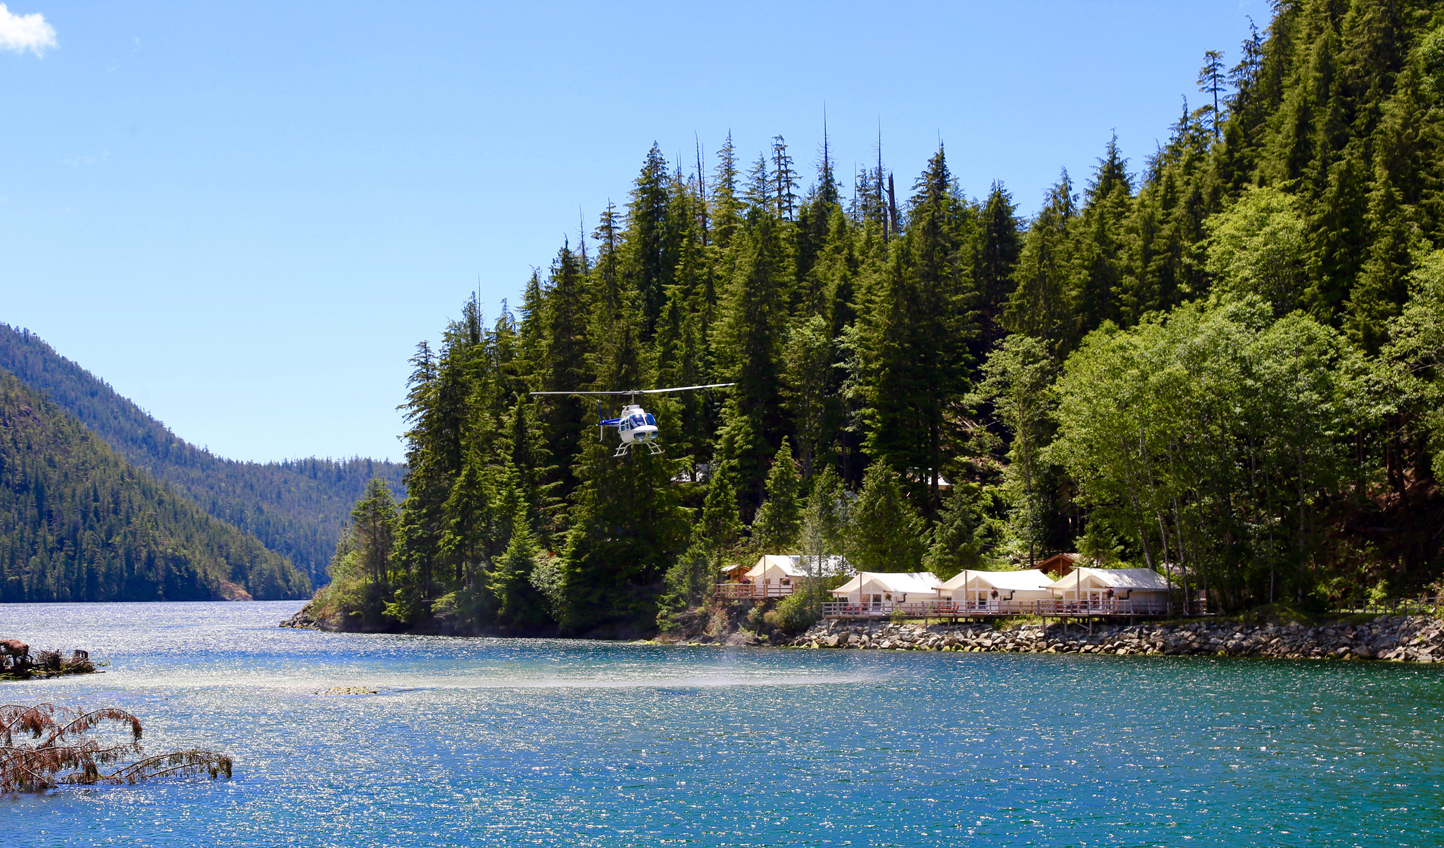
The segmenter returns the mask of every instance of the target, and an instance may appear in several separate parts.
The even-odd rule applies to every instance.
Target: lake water
[[[0,799],[0,843],[9,848],[58,845],[433,846],[470,845],[682,845],[1415,846],[1444,844],[1444,669],[1377,663],[659,647],[608,643],[326,634],[277,628],[297,602],[224,604],[0,605],[0,637],[19,637],[36,647],[83,648],[110,662],[105,675],[0,685],[0,702],[123,706],[143,719],[149,752],[199,745],[231,754],[237,766],[230,782],[191,780]],[[376,688],[377,696],[321,696],[317,692],[342,685]]]

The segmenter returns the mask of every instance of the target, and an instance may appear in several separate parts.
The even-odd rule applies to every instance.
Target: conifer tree
[[[1004,324],[1010,331],[1038,338],[1050,344],[1060,356],[1070,350],[1076,339],[1074,327],[1072,294],[1068,286],[1068,267],[1070,263],[1068,232],[1076,214],[1076,199],[1066,169],[1058,183],[1048,190],[1043,207],[1026,235],[1015,272],[1015,288],[1004,309]]]
[[[797,203],[797,189],[796,174],[793,168],[793,159],[787,151],[786,142],[780,134],[772,139],[772,177],[775,184],[773,193],[777,204],[776,215],[779,220],[793,222]]]
[[[1013,505],[1015,533],[1027,547],[1029,569],[1036,564],[1046,530],[1043,453],[1051,439],[1052,426],[1050,389],[1056,375],[1053,361],[1044,343],[1027,336],[1011,335],[992,353],[982,369],[983,379],[978,390],[979,400],[989,403],[1011,438],[1008,465],[1009,491]],[[951,520],[960,521],[962,516],[954,515]],[[957,500],[962,497],[955,493],[952,497]]]
[[[591,382],[587,358],[590,332],[585,280],[575,254],[564,246],[553,263],[547,287],[543,362],[539,363],[540,391],[575,392]],[[569,396],[557,396],[541,407],[543,431],[548,448],[557,461],[558,475],[552,482],[561,483],[560,492],[564,497],[576,484],[572,471],[588,411],[581,399]],[[612,266],[614,251],[604,244],[603,261],[609,270]]]
[[[741,213],[742,205],[737,192],[738,169],[734,145],[729,131],[725,141],[717,153],[717,163],[713,176],[710,203],[713,222],[713,239],[719,250],[727,249],[741,224]]]
[[[1197,84],[1200,91],[1211,98],[1211,103],[1203,107],[1210,121],[1215,141],[1221,138],[1220,126],[1222,122],[1221,102],[1226,100],[1224,94],[1226,82],[1223,60],[1223,55],[1220,51],[1210,50],[1205,53],[1204,63],[1198,75]]]
[[[725,418],[737,452],[733,454],[738,464],[740,495],[753,508],[760,503],[766,462],[774,450],[770,439],[781,440],[781,348],[785,323],[786,281],[789,277],[787,261],[774,218],[762,213],[737,246],[739,254],[713,341],[713,353],[723,377],[738,384],[729,390]]]
[[[1108,321],[1116,322],[1121,318],[1120,300],[1123,278],[1123,254],[1125,222],[1132,206],[1132,184],[1115,137],[1110,140],[1085,193],[1085,205],[1076,229],[1072,287],[1080,333],[1086,333]]]
[[[913,572],[919,570],[925,550],[924,541],[925,525],[921,517],[904,494],[897,474],[881,462],[868,467],[850,524],[852,541],[849,550],[849,558],[856,570],[878,572]]]
[[[802,482],[795,464],[788,440],[784,438],[775,456],[766,483],[766,497],[752,526],[752,545],[760,553],[785,553],[795,548],[800,529],[801,513],[800,491]]]
[[[627,211],[628,278],[640,296],[643,321],[641,327],[643,339],[650,339],[661,311],[677,260],[677,245],[669,210],[674,187],[667,163],[655,142],[632,189]]]
[[[951,408],[969,388],[969,342],[977,332],[973,279],[974,257],[965,252],[968,242],[965,233],[974,214],[958,198],[941,149],[918,181],[909,213],[910,227],[892,251],[882,278],[874,283],[861,331],[861,390],[866,403],[867,450],[874,459],[907,470],[928,489],[924,507],[930,511],[937,505],[937,477],[945,460],[955,453],[960,436]]]
[[[976,569],[986,564],[984,547],[988,544],[987,518],[982,507],[983,494],[975,484],[964,484],[956,487],[946,499],[938,520],[929,530],[927,548],[923,562],[925,568],[945,580],[966,569]]]
[[[364,495],[353,510],[351,516],[355,544],[362,569],[372,583],[384,589],[390,585],[392,574],[392,556],[396,534],[396,519],[395,504],[388,485],[379,478],[373,478]]]
[[[977,255],[976,284],[978,294],[979,332],[972,356],[978,361],[1006,333],[1002,326],[1003,310],[1013,290],[1013,272],[1022,251],[1022,237],[1012,198],[1000,182],[994,181],[980,215],[980,244]]]
[[[768,158],[760,153],[757,159],[749,170],[744,194],[748,209],[747,214],[749,222],[754,222],[761,217],[775,216],[775,185],[768,168]]]

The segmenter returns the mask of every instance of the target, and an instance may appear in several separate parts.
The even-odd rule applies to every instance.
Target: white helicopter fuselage
[[[634,402],[637,395],[659,394],[729,387],[736,383],[715,384],[646,389],[606,391],[533,391],[531,395],[608,396],[625,395],[632,401],[626,404],[617,418],[602,418],[602,401],[598,398],[597,407],[599,439],[608,427],[618,431],[620,442],[613,456],[618,457],[626,456],[633,445],[645,445],[651,455],[661,454],[662,450],[656,443],[660,431],[655,418]]]
[[[645,411],[640,405],[630,404],[624,407],[617,420],[617,426],[622,442],[627,445],[648,443],[656,439],[658,430],[654,417]]]

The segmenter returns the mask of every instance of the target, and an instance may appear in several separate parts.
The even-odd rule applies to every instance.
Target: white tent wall
[[[830,592],[833,596],[859,606],[879,607],[887,605],[937,600],[941,582],[932,572],[894,573],[858,572],[851,580]]]
[[[1049,587],[1053,582],[1039,569],[1015,571],[987,571],[965,570],[941,585],[940,596],[971,610],[995,612],[1008,608],[1016,608],[1037,601],[1050,601],[1055,597]]]
[[[789,585],[806,574],[798,564],[798,557],[789,555],[762,555],[754,566],[744,576],[755,585],[770,586]]]
[[[1167,608],[1170,585],[1166,578],[1149,569],[1105,569],[1079,567],[1066,576],[1050,584],[1049,588],[1055,597],[1067,604],[1073,604],[1089,609],[1112,609],[1124,606],[1142,611],[1161,612]]]

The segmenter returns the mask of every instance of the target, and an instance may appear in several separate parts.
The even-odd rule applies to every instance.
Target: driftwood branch
[[[148,779],[206,774],[211,778],[231,778],[233,762],[228,756],[196,748],[147,757],[108,772],[102,769],[142,754],[142,726],[138,718],[123,709],[108,708],[79,712],[47,703],[32,706],[0,705],[0,794],[43,791],[64,784],[132,784]],[[117,730],[126,741],[105,744],[86,736],[101,727]]]

